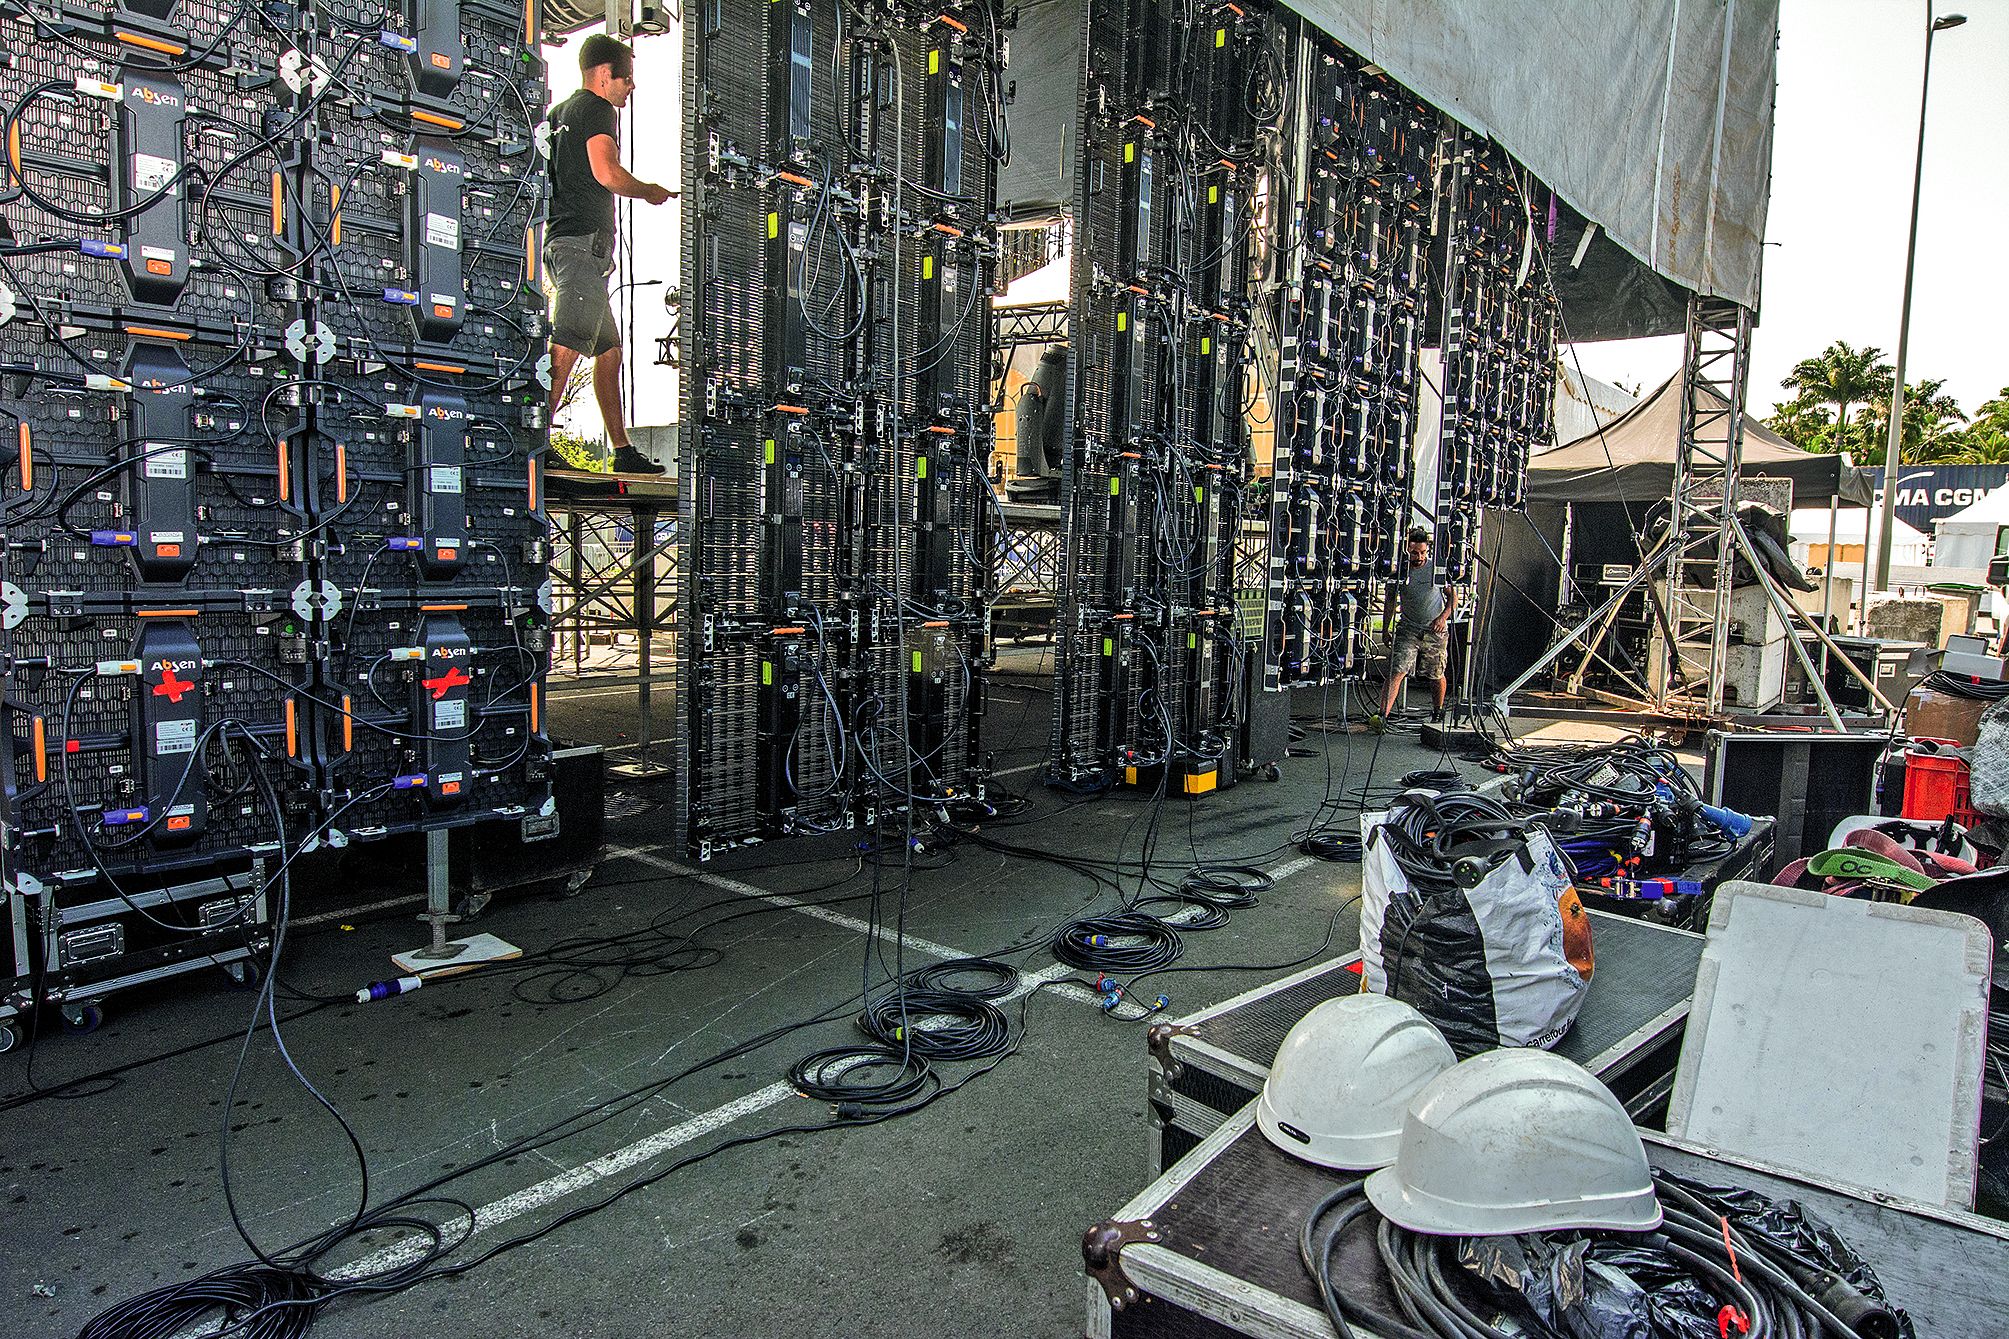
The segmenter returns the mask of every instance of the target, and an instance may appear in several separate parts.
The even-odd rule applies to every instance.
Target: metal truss
[[[1060,302],[998,307],[994,309],[993,327],[994,331],[992,379],[994,394],[1001,394],[1005,375],[1015,350],[1026,345],[1043,345],[1068,340],[1070,304]]]
[[[1872,680],[1834,644],[1820,623],[1787,596],[1758,555],[1737,514],[1741,467],[1751,319],[1749,311],[1725,300],[1691,296],[1687,322],[1680,425],[1668,537],[1607,600],[1492,699],[1503,715],[1513,695],[1575,646],[1585,648],[1571,686],[1576,687],[1626,598],[1642,586],[1666,637],[1666,663],[1651,705],[1660,709],[1718,718],[1724,715],[1734,564],[1739,553],[1756,576],[1774,613],[1790,631],[1786,639],[1829,721],[1837,730],[1848,728],[1825,687],[1825,678],[1792,625],[1802,624],[1887,713],[1896,710]]]
[[[657,634],[669,648],[677,622],[676,569],[679,527],[674,497],[622,497],[605,499],[551,499],[547,505],[552,531],[553,636],[551,679],[556,688],[635,688],[637,717],[633,757],[619,768],[636,775],[654,775],[666,769],[650,756],[654,741],[652,700],[654,688],[674,683],[673,657],[658,659]],[[633,637],[633,653],[613,645],[622,633]]]
[[[1679,438],[1673,482],[1671,539],[1663,560],[1669,631],[1666,703],[1696,707],[1712,717],[1722,714],[1727,663],[1738,481],[1741,464],[1751,322],[1750,311],[1726,300],[1696,297],[1690,300],[1687,321]]]
[[[1058,591],[1061,556],[1057,508],[1005,504],[1005,525],[997,537],[994,552],[994,590],[1001,594],[1038,592],[1050,596]]]

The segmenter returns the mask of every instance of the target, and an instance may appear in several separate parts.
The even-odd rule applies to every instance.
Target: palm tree
[[[1894,380],[1894,370],[1884,361],[1881,350],[1871,345],[1857,350],[1845,341],[1837,341],[1819,355],[1801,360],[1781,382],[1785,388],[1798,391],[1805,402],[1835,406],[1834,430],[1823,449],[1846,452],[1852,444],[1850,410],[1875,398],[1880,392],[1887,403]]]
[[[1965,444],[1959,426],[1968,419],[1953,396],[1943,393],[1944,379],[1931,379],[1907,384],[1904,397],[1900,462],[1959,459]],[[1861,458],[1865,464],[1881,464],[1887,451],[1891,392],[1888,384],[1865,402],[1860,425],[1870,440]]]
[[[1957,435],[1960,446],[1959,460],[1966,463],[2009,463],[2009,387],[2004,387],[1996,398],[1984,402],[1977,410],[1966,429]]]
[[[1834,439],[1832,410],[1803,390],[1795,399],[1777,404],[1772,415],[1764,420],[1765,425],[1795,446],[1810,452],[1831,453],[1837,449]]]

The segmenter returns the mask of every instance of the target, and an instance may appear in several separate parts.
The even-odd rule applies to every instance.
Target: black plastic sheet
[[[1659,1234],[1572,1233],[1468,1238],[1459,1241],[1456,1256],[1472,1278],[1535,1339],[1721,1339],[1722,1311],[1729,1298],[1701,1285],[1690,1270],[1668,1254]],[[1736,1232],[1811,1271],[1835,1275],[1865,1297],[1887,1305],[1889,1301],[1872,1267],[1832,1228],[1793,1200],[1774,1200],[1744,1188],[1712,1186],[1659,1173],[1729,1221]],[[1914,1328],[1903,1310],[1892,1308],[1904,1339],[1914,1339]]]

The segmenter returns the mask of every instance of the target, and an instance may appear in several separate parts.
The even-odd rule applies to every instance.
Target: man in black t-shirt
[[[636,178],[620,162],[617,109],[625,106],[636,86],[633,51],[626,45],[600,33],[586,38],[580,52],[582,88],[552,109],[550,160],[551,197],[543,253],[545,278],[552,304],[551,410],[554,415],[579,356],[592,358],[595,393],[613,452],[615,472],[659,474],[664,471],[629,445],[621,397],[621,340],[605,283],[614,266],[615,215],[613,197],[619,195],[659,205],[671,197],[665,187]]]

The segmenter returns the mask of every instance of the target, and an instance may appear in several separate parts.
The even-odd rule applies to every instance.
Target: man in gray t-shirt
[[[1392,714],[1409,675],[1431,682],[1433,693],[1433,721],[1441,719],[1447,691],[1445,668],[1448,623],[1455,610],[1456,591],[1437,585],[1431,553],[1431,535],[1421,527],[1411,530],[1407,538],[1408,571],[1404,578],[1388,587],[1385,620],[1394,626],[1388,683],[1381,714],[1370,719],[1370,726],[1385,728],[1385,719]]]

